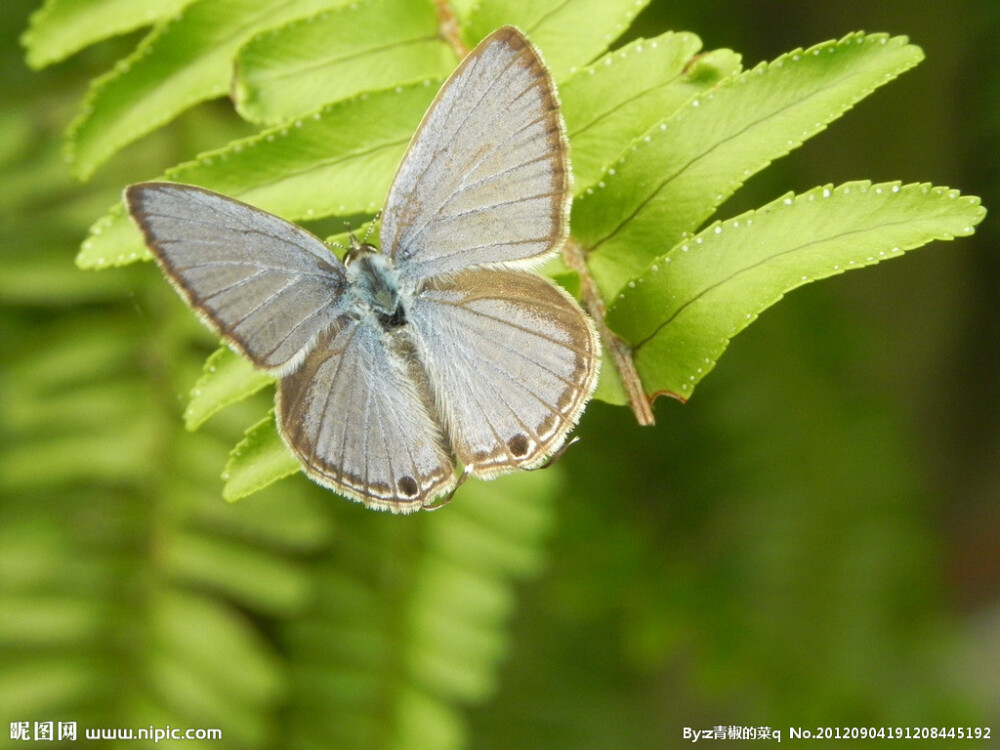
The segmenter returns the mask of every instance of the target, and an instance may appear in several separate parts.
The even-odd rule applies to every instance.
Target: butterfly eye
[[[361,257],[378,253],[378,248],[368,243],[360,243],[352,232],[350,236],[351,242],[351,249],[345,254],[344,261],[345,266],[349,266]]]

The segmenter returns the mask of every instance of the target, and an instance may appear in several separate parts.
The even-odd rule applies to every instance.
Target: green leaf
[[[76,175],[84,179],[118,150],[164,124],[192,105],[228,93],[232,75],[232,58],[239,47],[259,31],[342,4],[346,0],[196,0],[179,15],[154,30],[129,57],[119,61],[113,70],[95,80],[80,113],[69,129],[65,153]]]
[[[308,579],[300,565],[265,548],[255,547],[217,535],[181,530],[164,546],[162,561],[166,572],[175,580],[223,593],[253,610],[273,615],[289,614],[301,608],[308,599]]]
[[[645,272],[627,284],[608,311],[608,323],[634,347],[635,359],[646,393],[688,399],[699,380],[710,371],[730,340],[787,292],[806,283],[892,258],[936,239],[950,239],[971,234],[986,213],[976,197],[961,197],[958,191],[921,184],[886,183],[875,185],[865,181],[816,188],[798,196],[789,194],[756,211],[712,225],[655,260]]]
[[[290,484],[237,506],[220,503],[218,473],[227,442],[205,430],[195,435],[176,428],[176,383],[190,382],[200,363],[204,334],[154,272],[42,277],[63,262],[73,237],[122,185],[122,173],[87,187],[68,183],[50,125],[68,92],[103,54],[85,55],[52,75],[35,79],[36,95],[5,98],[4,123],[29,122],[26,142],[21,128],[4,127],[1,150],[14,157],[0,167],[8,194],[0,230],[5,251],[16,250],[19,271],[11,279],[6,265],[0,275],[19,305],[0,305],[0,387],[5,404],[0,410],[0,674],[0,705],[22,717],[45,716],[58,706],[86,726],[197,726],[222,728],[226,738],[218,747],[261,748],[278,746],[288,666],[260,625],[275,626],[271,613],[296,610],[312,583],[294,563],[324,552],[328,535],[327,497]],[[232,118],[208,111],[199,120],[198,142],[223,142]],[[31,81],[12,68],[15,89]],[[127,694],[112,675],[129,675]],[[29,274],[29,256],[39,265],[34,274]],[[6,4],[4,9],[17,11],[24,3]],[[13,288],[28,280],[27,293]],[[91,292],[79,280],[92,278]]]
[[[267,417],[247,430],[243,440],[232,450],[222,478],[226,481],[222,494],[226,500],[235,501],[254,493],[278,480],[299,472],[301,467],[297,459],[290,453],[278,434],[272,410]]]
[[[572,146],[574,189],[579,193],[597,181],[607,168],[633,140],[676,111],[684,102],[740,69],[740,56],[728,49],[697,55],[702,43],[695,34],[669,32],[650,40],[640,39],[605,55],[589,66],[578,71],[559,87],[562,110]]]
[[[5,592],[0,594],[0,606],[5,613],[0,629],[0,643],[15,641],[23,646],[63,644],[73,647],[86,639],[100,637],[103,616],[100,607],[97,603],[82,596],[39,596],[37,592],[14,594]]]
[[[450,522],[434,522],[435,536],[429,550],[442,560],[464,560],[467,573],[497,578],[505,576],[525,576],[537,573],[543,564],[542,552],[533,545],[514,541],[536,539],[546,535],[552,521],[551,510],[546,501],[563,481],[559,467],[538,471],[519,471],[489,481],[469,480],[458,489],[453,514],[435,514],[452,516]],[[477,609],[502,610],[503,603],[494,601],[491,596],[480,596],[475,599],[465,598],[466,606]]]
[[[0,301],[6,305],[50,303],[67,304],[72,302],[81,303],[119,299],[123,294],[127,294],[128,280],[120,275],[105,275],[104,281],[88,281],[86,275],[81,274],[61,257],[39,256],[37,244],[17,241],[5,247],[4,269],[0,277]]]
[[[117,382],[109,383],[95,383],[69,390],[34,389],[30,384],[11,391],[6,397],[13,397],[13,403],[9,404],[7,418],[12,427],[27,434],[45,431],[45,426],[60,416],[64,423],[64,432],[79,431],[85,433],[101,420],[123,421],[143,394],[141,383]]]
[[[446,77],[458,62],[455,53],[440,37],[434,6],[424,0],[368,0],[294,22],[256,37],[240,50],[236,60],[234,95],[238,111],[249,120],[270,124],[300,115],[326,103],[341,100],[358,93],[426,79]]]
[[[667,248],[679,241],[684,233],[695,231],[746,179],[821,130],[869,93],[919,62],[924,54],[904,38],[854,33],[837,42],[826,42],[804,52],[796,51],[734,77],[687,103],[681,110],[637,139],[597,185],[586,190],[573,205],[573,236],[587,248],[594,277],[607,299]]]
[[[403,750],[462,748],[466,730],[459,707],[489,698],[497,684],[497,667],[507,650],[506,623],[515,604],[515,581],[539,571],[554,520],[553,502],[563,482],[559,466],[551,470],[511,474],[489,482],[469,480],[444,512],[415,514],[399,524],[382,515],[346,510],[337,516],[342,521],[336,555],[315,571],[322,584],[311,612],[288,625],[284,640],[290,652],[296,694],[291,703],[289,747],[396,748]],[[305,721],[319,706],[325,721]]]
[[[142,460],[153,447],[155,436],[149,423],[141,423],[128,426],[116,424],[113,430],[91,425],[90,429],[67,434],[47,432],[41,436],[22,436],[15,445],[0,453],[0,491],[15,493],[30,487],[75,485],[81,482],[88,484],[113,480],[139,483],[148,472]],[[44,472],[39,472],[39,467],[46,467]]]
[[[437,83],[424,82],[358,96],[326,107],[292,123],[231,144],[167,171],[162,179],[199,185],[244,201],[293,221],[335,215],[374,214],[382,205],[397,165],[437,88]],[[152,258],[121,203],[93,225],[76,258],[80,268],[104,268]]]
[[[92,660],[86,656],[78,656],[56,651],[45,652],[26,658],[26,649],[21,648],[15,656],[7,656],[8,662],[0,676],[0,702],[14,715],[22,715],[55,705],[65,705],[67,699],[94,689],[94,683],[98,682]]]
[[[253,704],[267,704],[279,698],[283,688],[279,663],[266,642],[250,621],[233,608],[204,594],[181,590],[167,590],[160,595],[152,622],[153,635],[163,644],[163,649],[176,659],[185,662],[190,670],[199,672],[198,680],[209,684],[228,697]],[[232,664],[240,664],[240,670],[232,671]]]
[[[314,554],[328,545],[331,535],[330,525],[325,519],[328,499],[323,492],[304,491],[299,483],[290,483],[258,497],[254,502],[233,504],[219,502],[219,493],[213,488],[202,492],[205,499],[197,508],[196,523],[202,528],[225,529],[227,535],[241,540],[251,545],[298,554]],[[201,462],[205,472],[217,479],[218,465],[214,458]]]
[[[602,362],[598,382],[592,398],[607,403],[620,406],[629,406],[628,392],[623,382],[609,351],[609,347],[605,346],[602,351]]]
[[[650,0],[577,0],[570,2],[563,0],[483,0],[471,14],[463,35],[470,48],[498,27],[510,24],[518,27],[542,50],[545,61],[555,79],[560,82],[577,68],[590,62],[600,55],[627,29],[635,15],[647,5]]]
[[[21,40],[27,51],[27,62],[33,68],[38,69],[62,60],[95,42],[145,26],[154,24],[177,13],[193,0],[47,0],[42,8],[33,13]]]
[[[238,355],[227,347],[221,347],[206,360],[203,373],[192,390],[191,397],[183,417],[188,430],[195,430],[209,418],[226,407],[247,398],[273,382],[273,377],[262,371],[254,368],[246,359]]]

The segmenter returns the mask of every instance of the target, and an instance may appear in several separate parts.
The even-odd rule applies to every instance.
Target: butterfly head
[[[376,246],[367,242],[381,214],[381,210],[369,224],[362,240],[359,241],[353,230],[349,232],[350,247],[346,248],[348,252],[344,255],[344,261],[345,265],[349,266],[361,256],[375,254],[380,252]]]
[[[344,257],[344,264],[349,267],[356,262],[359,258],[380,253],[379,249],[375,246],[366,242],[360,241],[352,231],[349,236],[350,240],[350,246]]]
[[[401,291],[399,273],[394,267],[391,260],[374,246],[357,240],[351,233],[351,247],[345,256],[344,261],[347,268],[347,278],[356,303],[356,309],[374,313],[382,328],[387,331],[406,324],[406,307],[405,294]]]

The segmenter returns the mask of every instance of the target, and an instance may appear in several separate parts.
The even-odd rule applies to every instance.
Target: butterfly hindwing
[[[472,269],[430,281],[414,304],[409,318],[437,401],[437,409],[458,459],[476,476],[489,477],[518,468],[535,468],[560,447],[597,383],[599,343],[593,325],[563,289],[533,273],[508,270]]]
[[[302,462],[308,475],[318,482],[371,507],[401,512],[416,510],[455,485],[454,468],[440,429],[428,412],[429,396],[409,351],[406,336],[385,331],[371,315],[358,320],[345,319],[323,334],[300,368],[279,380],[277,400],[278,426],[285,442]]]

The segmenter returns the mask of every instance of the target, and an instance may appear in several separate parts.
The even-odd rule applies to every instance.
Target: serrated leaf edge
[[[199,415],[195,418],[192,412],[192,405],[209,382],[215,377],[221,359],[235,356],[246,362],[241,356],[224,345],[210,355],[205,361],[202,374],[196,382],[191,391],[188,403],[183,416],[186,428],[190,431],[195,431],[213,416],[226,408],[247,398],[262,390],[274,382],[274,378],[259,370],[253,370],[254,374],[260,373],[260,380],[249,387],[245,385],[240,388],[232,388],[224,398],[218,399],[212,407]]]
[[[790,292],[802,286],[852,270],[874,265],[882,261],[901,256],[906,252],[923,246],[933,241],[946,241],[973,234],[976,226],[987,215],[979,197],[963,195],[956,189],[924,182],[903,184],[899,181],[879,183],[864,180],[844,183],[835,186],[831,183],[797,194],[790,191],[761,207],[728,219],[715,221],[696,234],[684,239],[667,252],[652,261],[648,268],[628,282],[609,307],[608,314],[609,324],[613,318],[616,304],[627,297],[626,289],[635,289],[650,275],[659,273],[669,265],[671,256],[679,252],[687,252],[691,245],[700,245],[708,238],[721,234],[726,227],[737,230],[751,226],[755,217],[805,201],[812,202],[818,197],[825,198],[838,194],[842,196],[855,191],[865,193],[869,191],[899,193],[919,190],[925,195],[935,194],[964,202],[978,208],[975,219],[959,233],[942,232],[929,235],[924,239],[896,246],[889,251],[881,250],[861,261],[849,261],[846,265],[836,264],[826,273],[803,276],[799,282],[785,288],[772,299],[759,306],[757,310],[748,314],[744,323],[727,334],[724,339],[723,352],[730,341],[758,318],[760,313],[770,308]],[[684,402],[689,398],[694,388],[714,367],[718,361],[718,357],[705,362],[683,387],[684,394],[663,390],[647,393],[652,401],[665,394]],[[642,345],[653,338],[691,303],[679,307],[670,319],[661,323],[633,345],[633,349],[640,357]]]
[[[138,127],[124,134],[121,144],[107,153],[93,160],[92,164],[81,167],[78,161],[78,135],[80,131],[93,114],[95,105],[106,88],[131,70],[134,65],[152,52],[157,41],[163,37],[169,29],[179,23],[184,17],[186,8],[179,13],[154,25],[152,29],[139,43],[132,53],[117,61],[110,70],[92,80],[79,111],[67,128],[63,148],[63,156],[78,178],[86,180],[116,151],[150,131],[149,125]],[[182,109],[205,99],[205,95],[200,94],[188,98]],[[170,120],[170,116],[163,118],[153,118],[149,122],[154,127]]]
[[[240,461],[245,460],[243,454],[258,441],[258,436],[262,431],[270,429],[277,435],[274,409],[270,409],[265,417],[248,428],[244,433],[244,437],[231,451],[221,477],[225,483],[223,490],[223,498],[229,502],[233,502],[254,494],[273,483],[301,471],[297,461],[289,452],[290,461],[295,461],[295,468],[290,468],[287,472],[270,476],[247,487],[236,493],[231,489],[230,480]],[[279,440],[287,453],[287,449],[279,435]]]
[[[920,62],[924,58],[920,48],[910,44],[907,36],[891,36],[885,33],[852,32],[839,40],[829,40],[806,49],[798,48],[782,55],[770,62],[762,62],[752,68],[726,78],[706,92],[696,94],[674,114],[653,126],[644,134],[635,139],[607,170],[602,178],[576,196],[574,210],[584,206],[589,199],[599,198],[601,191],[619,177],[617,171],[632,160],[644,158],[641,151],[672,128],[681,126],[689,110],[701,107],[704,102],[713,100],[720,90],[744,85],[756,78],[783,67],[789,62],[796,63],[809,55],[816,56],[824,51],[831,53],[850,44],[875,43],[882,45],[893,43],[901,47],[910,46],[919,53],[916,57],[885,77],[879,84],[863,89],[848,101],[829,113],[825,119],[804,130],[800,137],[788,140],[784,150],[745,168],[740,178],[732,179],[704,210],[709,213],[720,205],[752,176],[766,168],[775,160],[786,155],[820,132],[880,86],[894,79]],[[638,210],[588,248],[593,251],[621,229]],[[710,152],[702,152],[687,163],[686,169]],[[670,175],[649,197],[655,196],[674,175]],[[763,121],[756,121],[750,125],[758,124]]]

